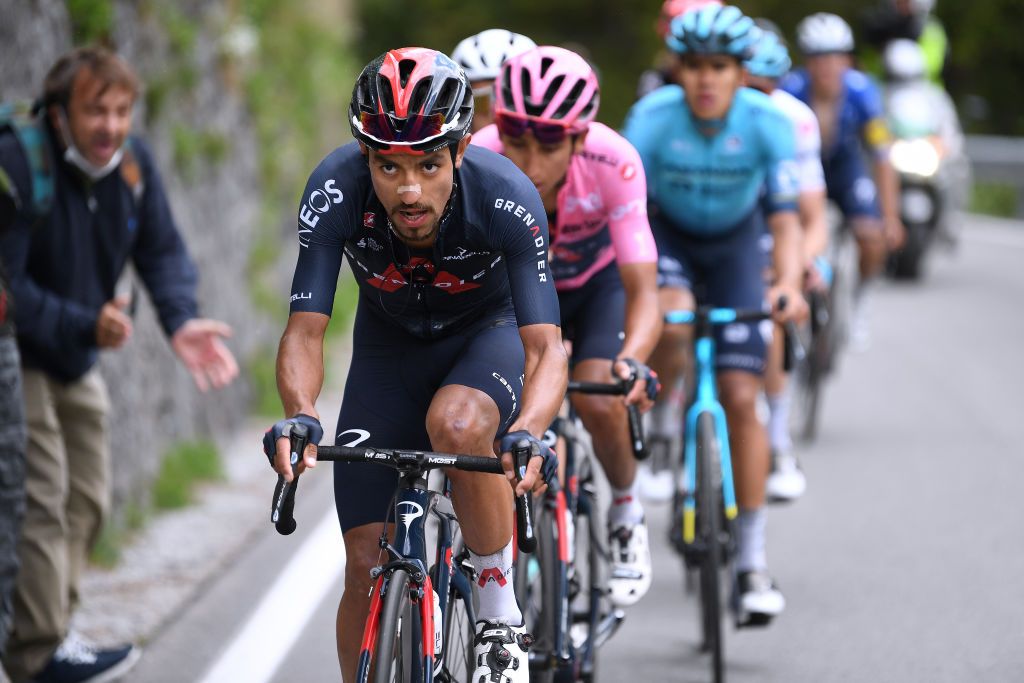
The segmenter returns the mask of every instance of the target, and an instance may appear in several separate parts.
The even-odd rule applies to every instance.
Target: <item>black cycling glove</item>
[[[524,429],[509,433],[502,437],[500,447],[502,453],[512,452],[513,448],[528,446],[530,450],[530,458],[537,457],[543,458],[540,472],[545,482],[549,484],[557,478],[558,472],[558,457],[548,445]],[[519,464],[514,462],[514,467],[518,468]]]
[[[293,417],[281,420],[276,423],[265,432],[263,439],[263,450],[273,468],[277,439],[289,436],[292,426],[298,424],[305,425],[309,429],[308,444],[318,445],[323,436],[323,429],[318,419],[305,414],[299,413]]]
[[[661,387],[657,374],[650,367],[631,358],[620,358],[618,360],[626,364],[630,369],[630,378],[624,381],[629,383],[630,389],[639,380],[646,380],[646,393],[649,400],[655,401]]]

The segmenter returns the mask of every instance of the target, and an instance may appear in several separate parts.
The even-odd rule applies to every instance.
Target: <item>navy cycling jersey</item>
[[[629,114],[623,133],[640,154],[647,177],[648,195],[661,212],[685,233],[713,237],[729,232],[752,212],[761,200],[763,189],[766,193],[766,205],[770,212],[795,211],[798,190],[793,124],[766,94],[740,87],[719,131],[709,136],[701,130],[686,101],[683,88],[670,84],[649,94],[634,105]]]
[[[469,146],[455,175],[456,190],[443,215],[437,240],[431,249],[409,249],[391,229],[389,219],[372,186],[369,169],[356,142],[340,147],[326,157],[310,176],[298,214],[299,255],[293,280],[290,311],[331,314],[342,256],[346,256],[360,288],[360,305],[367,305],[414,336],[425,339],[441,337],[469,328],[473,323],[504,318],[512,325],[559,324],[559,310],[553,279],[548,270],[548,228],[542,202],[534,186],[509,159],[476,146]]]
[[[836,112],[836,120],[833,126],[820,125],[823,134],[822,145],[822,159],[828,173],[831,165],[859,159],[864,148],[878,155],[884,154],[891,138],[886,124],[881,95],[878,89],[867,75],[854,69],[848,69],[843,78],[844,89]],[[797,69],[786,75],[779,86],[810,106],[813,94],[810,78],[805,69]],[[825,131],[831,131],[830,139],[825,138]]]

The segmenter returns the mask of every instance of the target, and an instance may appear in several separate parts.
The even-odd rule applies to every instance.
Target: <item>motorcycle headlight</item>
[[[934,145],[926,139],[921,138],[912,140],[898,140],[893,143],[890,152],[890,159],[893,166],[899,173],[924,177],[931,177],[938,171],[940,164],[940,155]]]

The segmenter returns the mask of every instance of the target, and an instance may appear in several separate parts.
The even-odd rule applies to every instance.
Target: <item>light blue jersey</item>
[[[792,123],[767,95],[747,88],[739,89],[719,132],[711,136],[703,134],[685,101],[683,89],[676,85],[670,85],[658,89],[637,102],[630,111],[623,133],[639,152],[647,175],[649,197],[663,215],[684,232],[699,236],[713,236],[729,232],[762,206],[770,213],[796,210],[798,178],[795,156],[795,136]]]

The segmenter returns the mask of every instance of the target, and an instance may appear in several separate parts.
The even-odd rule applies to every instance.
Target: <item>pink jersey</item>
[[[579,289],[595,274],[614,261],[620,264],[657,262],[657,253],[647,216],[647,194],[644,170],[638,153],[626,139],[603,124],[591,122],[582,152],[572,155],[565,183],[558,192],[556,224],[550,226],[551,242],[549,267],[554,276],[557,291]],[[503,154],[503,148],[496,127],[492,124],[473,135],[471,142]]]

